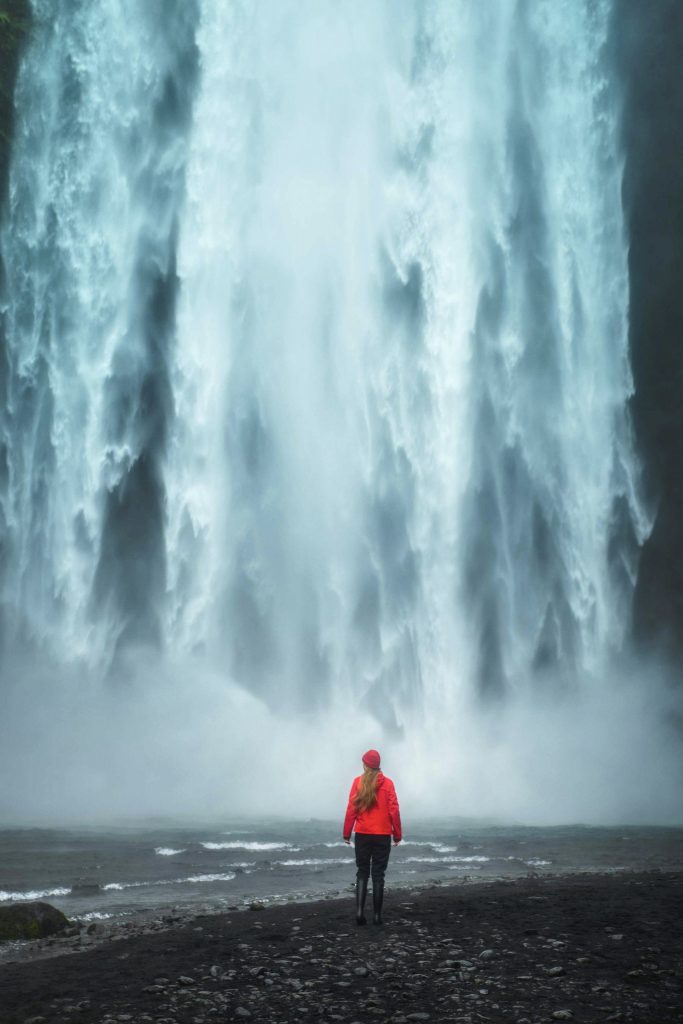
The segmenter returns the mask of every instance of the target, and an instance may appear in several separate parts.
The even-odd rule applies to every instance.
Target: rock
[[[217,965],[211,965],[209,974],[214,978],[220,976],[221,972],[221,968]]]
[[[249,904],[249,911],[261,911],[265,909],[264,904],[258,901],[254,901]]]
[[[479,955],[479,959],[489,959],[496,955],[494,949],[484,949]]]
[[[555,966],[550,968],[546,970],[547,975],[551,977],[556,977],[565,974],[565,969],[561,966]]]
[[[369,973],[368,967],[361,966],[354,969],[353,973],[360,977],[366,977]]]
[[[69,927],[69,922],[63,913],[47,903],[39,901],[32,901],[19,904],[0,906],[0,940],[33,939],[42,938],[63,932]]]
[[[561,1009],[553,1012],[551,1017],[555,1020],[571,1020],[573,1017],[573,1012],[567,1009]]]
[[[251,1018],[252,1015],[250,1011],[244,1007],[238,1006],[235,1011],[235,1016],[239,1018],[246,1019]]]
[[[25,1020],[23,1024],[46,1024],[47,1020],[44,1016],[35,1016]]]
[[[607,935],[607,937],[612,940],[617,941],[623,940],[624,936],[624,934],[620,933],[612,933]]]
[[[182,976],[182,975],[178,977],[178,984],[185,987],[195,985],[195,980],[188,976]]]
[[[425,1012],[415,1012],[407,1015],[407,1021],[425,1021],[430,1019],[430,1014]]]

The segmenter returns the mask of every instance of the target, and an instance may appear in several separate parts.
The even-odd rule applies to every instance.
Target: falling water
[[[34,30],[17,85],[18,125],[1,250],[7,273],[5,324],[8,392],[2,419],[2,598],[5,641],[102,675],[128,671],[141,651],[162,665],[203,665],[285,714],[305,708],[367,708],[393,734],[445,723],[469,701],[496,696],[508,706],[533,694],[595,689],[626,642],[639,545],[647,533],[627,412],[632,387],[627,350],[628,285],[616,95],[608,47],[611,2],[411,2],[75,0],[58,4],[34,0]]]

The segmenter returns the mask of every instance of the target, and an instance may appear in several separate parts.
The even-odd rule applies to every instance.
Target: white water
[[[307,758],[333,780],[367,739],[412,762],[411,794],[476,812],[620,818],[672,812],[668,754],[658,741],[659,710],[640,683],[613,693],[614,660],[624,648],[639,543],[649,527],[640,505],[627,409],[632,386],[627,353],[628,288],[615,89],[605,51],[611,3],[342,2],[277,0],[193,4],[99,0],[54,14],[51,3],[34,0],[36,29],[21,70],[10,204],[1,240],[8,280],[9,398],[1,426],[9,445],[9,479],[0,499],[9,530],[2,590],[8,633],[58,667],[15,671],[7,702],[14,740],[9,756],[19,766],[30,730],[58,713],[79,740],[42,797],[21,795],[28,807],[135,809],[275,809],[289,790],[304,795]],[[110,666],[136,678],[129,706],[99,688]],[[19,679],[57,675],[43,711],[32,706]],[[263,758],[245,790],[224,788],[256,750]],[[662,755],[643,779],[633,748]],[[479,697],[503,697],[495,716],[479,718]],[[113,772],[99,763],[102,733]],[[44,758],[59,757],[48,739]]]

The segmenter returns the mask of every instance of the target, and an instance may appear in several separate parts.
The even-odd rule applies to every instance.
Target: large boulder
[[[69,921],[62,912],[45,902],[37,901],[13,904],[0,905],[0,940],[25,939],[38,939],[64,931],[69,925]]]

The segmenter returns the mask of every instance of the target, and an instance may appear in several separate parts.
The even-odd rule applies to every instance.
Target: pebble
[[[495,955],[495,951],[492,949],[484,949],[479,955],[479,959],[489,959]]]
[[[252,1014],[246,1007],[238,1006],[235,1011],[235,1015],[240,1018],[244,1019],[251,1018]]]
[[[567,1009],[561,1009],[553,1012],[551,1017],[555,1020],[571,1020],[573,1017],[573,1012]]]
[[[178,984],[182,986],[191,986],[195,985],[195,980],[188,976],[182,975],[178,977]]]
[[[548,976],[555,977],[565,974],[565,969],[561,966],[556,966],[549,968],[546,972]]]

